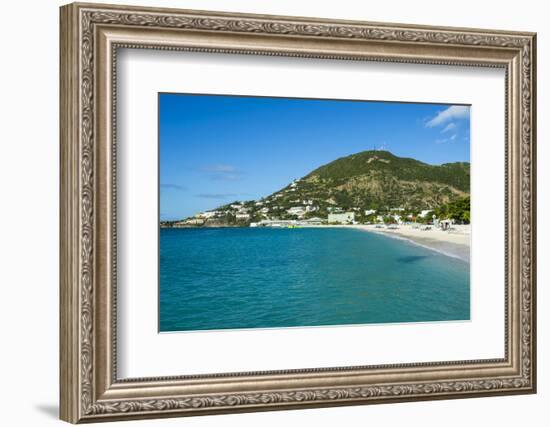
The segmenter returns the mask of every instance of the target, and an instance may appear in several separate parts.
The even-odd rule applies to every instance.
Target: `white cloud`
[[[426,123],[426,127],[433,127],[441,125],[446,123],[452,120],[464,119],[469,118],[470,106],[463,106],[453,105],[444,110],[439,112],[438,114]]]
[[[207,165],[199,168],[198,170],[208,174],[212,180],[225,180],[229,181],[240,180],[244,174],[244,172],[240,170],[235,166],[226,164],[215,164],[211,165]]]
[[[449,143],[454,141],[457,137],[457,135],[456,133],[447,138],[436,139],[435,142],[437,144]]]
[[[458,127],[457,126],[454,122],[450,122],[441,132],[441,133],[445,133],[449,131],[454,130]]]
[[[221,173],[225,173],[236,172],[237,168],[236,167],[232,165],[220,164],[216,164],[212,165],[208,165],[201,168],[204,171],[208,172]]]
[[[161,189],[170,189],[182,191],[186,191],[187,189],[187,187],[179,184],[169,183],[161,183],[160,185]]]

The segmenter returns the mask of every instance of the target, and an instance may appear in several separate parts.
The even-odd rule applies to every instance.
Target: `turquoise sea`
[[[470,320],[470,294],[469,263],[439,253],[407,241],[355,229],[325,228],[274,229],[268,228],[219,228],[193,229],[160,229],[160,281],[159,326],[161,332],[177,331],[283,327],[461,320]]]

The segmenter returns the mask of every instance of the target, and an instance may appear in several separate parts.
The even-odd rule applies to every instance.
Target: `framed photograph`
[[[60,354],[61,418],[71,423],[529,393],[536,392],[536,327],[535,34],[529,33],[89,4],[73,4],[61,7],[61,213]]]

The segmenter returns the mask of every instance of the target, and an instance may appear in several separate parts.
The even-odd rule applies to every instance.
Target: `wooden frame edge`
[[[60,418],[71,423],[136,418],[147,418],[319,407],[472,397],[493,395],[535,393],[536,387],[536,232],[536,144],[536,35],[532,33],[401,25],[347,21],[335,21],[304,18],[161,9],[76,3],[60,8],[61,31],[60,36],[60,145],[61,173],[60,226]],[[344,390],[341,397],[332,398],[330,393],[338,393],[337,389],[327,391],[326,399],[315,397],[316,390],[297,390],[293,393],[303,393],[303,399],[286,400],[285,390],[271,394],[274,400],[267,399],[268,394],[259,393],[259,401],[241,405],[217,405],[214,396],[204,396],[204,407],[194,407],[202,401],[199,395],[189,409],[180,407],[177,399],[157,399],[125,400],[124,394],[100,397],[95,389],[97,381],[90,370],[95,365],[96,357],[105,358],[95,353],[96,339],[82,338],[83,330],[87,334],[93,326],[94,307],[86,307],[83,315],[82,292],[90,292],[94,285],[93,268],[85,284],[79,273],[90,266],[80,260],[81,253],[95,250],[94,231],[95,223],[89,224],[82,220],[82,215],[96,215],[93,208],[98,202],[82,184],[98,166],[92,156],[90,165],[82,169],[82,117],[80,110],[82,76],[81,63],[80,12],[86,8],[94,10],[124,10],[129,12],[182,14],[255,20],[295,22],[324,25],[365,25],[404,29],[476,34],[481,38],[497,36],[523,39],[528,50],[530,78],[519,82],[523,103],[527,103],[528,119],[520,118],[521,135],[530,134],[519,150],[528,152],[519,166],[523,179],[520,189],[523,227],[520,234],[523,251],[528,247],[528,276],[523,283],[521,291],[530,306],[521,308],[531,317],[521,319],[521,324],[530,328],[528,335],[530,342],[524,343],[519,356],[523,362],[528,358],[529,364],[520,369],[528,369],[529,383],[516,389],[486,390],[460,394],[442,391],[420,395],[414,394],[369,400],[364,397],[347,396]],[[127,385],[107,382],[106,389],[126,390]],[[82,226],[86,228],[83,233],[92,239],[83,246]],[[242,393],[233,395],[235,399],[250,399]],[[93,380],[82,383],[82,378],[90,375]],[[92,262],[98,254],[89,254]],[[138,389],[144,385],[133,384],[134,388]],[[520,66],[526,66],[524,57]],[[522,88],[525,84],[530,85],[528,89]],[[525,273],[523,263],[520,269]],[[91,363],[81,363],[83,359]]]
[[[78,213],[78,163],[79,158],[78,145],[78,102],[79,91],[78,86],[78,27],[76,7],[70,5],[60,8],[60,209],[60,332],[60,405],[59,414],[61,419],[73,423],[79,421],[79,389],[78,385],[79,375],[79,320],[80,313],[78,309],[78,226],[79,222]]]

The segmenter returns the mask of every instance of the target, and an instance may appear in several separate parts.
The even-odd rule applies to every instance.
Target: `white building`
[[[247,220],[250,218],[250,214],[244,212],[240,212],[236,214],[236,219]]]
[[[365,216],[368,216],[376,213],[376,210],[374,209],[368,209],[370,210],[365,210],[364,212]]]
[[[323,224],[323,220],[322,219],[318,217],[313,217],[315,218],[312,218],[301,221],[301,223],[303,223],[307,225],[321,225]]]
[[[422,218],[424,218],[431,212],[433,211],[430,209],[426,209],[428,210],[422,210],[418,216]]]
[[[205,219],[197,218],[189,218],[184,221],[183,224],[188,225],[203,225],[205,221],[203,220]]]
[[[300,207],[292,207],[287,210],[287,213],[291,215],[295,215],[299,216],[299,217],[304,215],[306,211],[303,207],[299,206]]]
[[[214,217],[218,215],[220,213],[217,211],[205,211],[207,212],[202,212],[197,215],[199,218],[203,218],[206,219]]]
[[[402,219],[400,215],[394,214],[395,215],[390,215],[398,224],[402,224],[403,223]]]
[[[355,220],[355,213],[353,212],[346,212],[344,213],[329,213],[328,218],[328,223],[349,224],[354,222]]]

